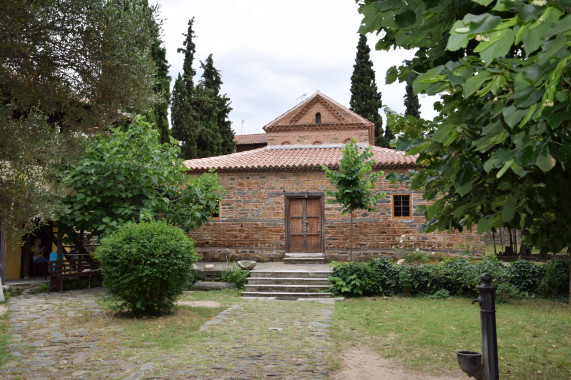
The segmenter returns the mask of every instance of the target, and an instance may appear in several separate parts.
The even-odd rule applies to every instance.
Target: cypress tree
[[[194,60],[195,46],[193,39],[195,36],[192,28],[194,21],[193,17],[188,23],[188,31],[185,35],[184,47],[177,49],[177,52],[184,54],[183,71],[182,76],[180,72],[174,84],[171,110],[172,136],[181,142],[181,157],[185,159],[199,158],[197,142],[199,133],[199,128],[198,119],[193,102],[194,90],[195,90],[193,79],[196,73],[192,66]]]
[[[372,61],[370,59],[370,49],[367,44],[367,37],[362,33],[359,38],[355,63],[353,73],[351,77],[351,90],[350,109],[374,123],[375,132],[374,145],[385,147],[389,147],[388,142],[383,134],[382,119],[378,111],[382,108],[381,94],[377,89]]]
[[[405,116],[413,116],[419,119],[420,115],[420,106],[418,97],[413,90],[412,81],[407,81],[406,91],[404,99],[404,104],[406,108]]]
[[[156,22],[153,29],[152,27],[153,43],[151,47],[151,56],[156,68],[156,83],[153,90],[157,98],[157,100],[148,116],[150,122],[155,125],[160,132],[160,143],[168,143],[170,140],[169,124],[168,123],[168,108],[170,100],[170,86],[171,78],[168,74],[169,65],[166,59],[166,49],[163,45],[160,34],[162,27],[162,21]]]
[[[200,62],[203,70],[202,81],[205,90],[212,99],[213,105],[215,109],[215,122],[216,128],[220,137],[220,145],[217,150],[218,154],[226,154],[233,153],[236,147],[234,137],[234,133],[231,127],[231,122],[228,118],[231,110],[230,103],[230,99],[224,94],[220,94],[222,82],[220,72],[214,67],[212,53],[207,58],[205,63]]]

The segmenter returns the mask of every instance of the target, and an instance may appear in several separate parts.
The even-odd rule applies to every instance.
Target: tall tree
[[[416,118],[420,118],[420,105],[418,95],[414,93],[413,88],[412,81],[408,80],[406,86],[406,91],[404,99],[404,104],[406,108],[405,112],[405,116],[412,116]]]
[[[214,111],[214,116],[217,129],[221,139],[220,144],[216,150],[218,154],[229,154],[235,152],[236,145],[235,144],[234,133],[231,127],[231,122],[228,118],[231,110],[230,101],[226,94],[220,94],[222,82],[220,73],[214,66],[212,55],[211,53],[207,58],[205,63],[201,62],[201,66],[203,70],[202,81],[204,88],[212,99]]]
[[[350,109],[370,121],[374,123],[375,132],[374,145],[385,147],[390,146],[383,133],[382,119],[379,112],[382,107],[381,93],[377,89],[373,64],[370,58],[370,49],[367,43],[367,39],[364,34],[360,34],[354,68],[351,78],[351,90]]]
[[[341,204],[341,214],[350,213],[350,260],[353,261],[353,212],[360,209],[370,211],[374,211],[377,200],[386,196],[386,192],[374,192],[375,183],[383,174],[383,172],[372,172],[372,166],[376,161],[371,158],[373,154],[368,146],[361,152],[355,140],[353,138],[343,149],[338,171],[331,169],[324,165],[322,167],[331,184],[335,187],[335,191],[325,191],[326,195],[334,198],[327,201],[329,203],[337,203]]]
[[[430,124],[401,125],[403,136],[398,145],[411,154],[419,154],[418,161],[424,167],[412,177],[412,188],[425,188],[424,197],[435,202],[425,210],[424,230],[469,228],[475,224],[481,233],[504,225],[529,229],[525,242],[546,252],[571,251],[571,211],[568,200],[571,183],[571,110],[569,78],[571,74],[571,45],[569,1],[478,0],[461,2],[447,0],[442,2],[424,1],[387,3],[382,13],[373,1],[365,1],[359,9],[364,16],[361,32],[375,32],[382,36],[377,46],[382,49],[397,47],[418,49],[413,65],[389,68],[386,81],[406,80],[412,68],[422,74],[414,82],[415,93],[441,94],[440,117]],[[388,12],[395,17],[384,17]]]
[[[151,45],[151,25],[153,21],[142,2],[138,0],[105,1],[93,0],[6,0],[0,9],[0,131],[0,212],[4,233],[20,234],[33,228],[35,220],[48,220],[54,216],[58,198],[64,194],[57,185],[57,174],[67,163],[80,155],[82,137],[105,128],[123,117],[125,111],[148,108],[154,81],[151,59],[147,52]]]
[[[172,136],[181,142],[181,157],[185,159],[199,158],[197,142],[199,134],[198,126],[198,119],[193,102],[193,98],[195,89],[194,84],[194,77],[196,73],[192,66],[194,61],[195,47],[193,40],[196,37],[193,31],[194,17],[188,21],[188,31],[185,35],[184,47],[177,49],[177,52],[184,54],[183,69],[183,73],[178,75],[173,88],[171,112],[172,130]]]
[[[168,108],[170,101],[170,86],[171,78],[168,74],[169,65],[166,59],[166,49],[161,38],[162,24],[162,20],[155,18],[155,22],[152,26],[152,36],[153,40],[151,48],[151,54],[156,72],[156,82],[153,90],[155,94],[156,98],[151,110],[147,116],[149,121],[156,126],[160,133],[160,139],[161,143],[166,143],[170,142],[170,135],[168,119]],[[150,12],[156,12],[156,7],[149,7]]]

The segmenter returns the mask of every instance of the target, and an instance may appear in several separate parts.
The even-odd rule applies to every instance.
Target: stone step
[[[246,292],[282,292],[305,293],[312,293],[321,291],[329,289],[332,285],[297,285],[269,284],[251,284],[247,283],[245,287]]]
[[[290,270],[267,270],[269,271],[261,270],[254,270],[250,272],[250,276],[256,278],[264,277],[283,278],[326,278],[333,274],[333,271],[312,271]]]
[[[263,284],[297,285],[301,284],[310,285],[331,285],[330,281],[326,278],[294,277],[248,277],[248,284],[254,285]]]
[[[298,258],[310,257],[317,258],[326,256],[323,254],[325,253],[285,253],[285,257]]]
[[[325,264],[326,262],[324,257],[285,257],[283,260],[284,264]]]
[[[289,292],[257,292],[254,291],[250,292],[242,292],[241,297],[264,297],[287,298],[330,298],[332,293],[320,292],[303,293]]]

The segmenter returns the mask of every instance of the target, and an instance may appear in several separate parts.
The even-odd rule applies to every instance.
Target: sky
[[[232,101],[230,117],[235,134],[263,133],[263,127],[318,90],[345,106],[349,108],[351,78],[359,36],[357,32],[362,18],[354,0],[155,0],[159,7],[159,17],[164,20],[162,38],[165,45],[172,79],[171,88],[178,73],[182,73],[183,53],[177,53],[177,49],[183,47],[184,38],[183,33],[187,32],[189,19],[195,17],[194,27],[196,52],[193,66],[198,73],[195,83],[201,78],[200,61],[204,61],[209,54],[213,54],[214,65],[220,72],[223,83],[222,90]],[[400,113],[405,112],[404,101],[405,85],[397,83],[385,86],[385,73],[390,66],[399,64],[404,60],[413,56],[413,52],[401,50],[388,52],[374,51],[375,34],[368,34],[378,89],[382,94],[383,104]],[[437,114],[433,109],[434,98],[420,96],[422,117],[431,119]]]

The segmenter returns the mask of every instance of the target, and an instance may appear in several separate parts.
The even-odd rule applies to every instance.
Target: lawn
[[[439,300],[419,298],[378,297],[351,299],[336,303],[332,324],[332,336],[335,342],[335,352],[340,352],[349,346],[363,344],[373,348],[386,358],[390,358],[408,369],[429,374],[447,373],[458,368],[454,351],[461,350],[481,351],[479,307],[470,303],[470,299],[458,298]],[[538,378],[567,379],[571,377],[571,311],[568,305],[544,300],[525,300],[496,305],[499,366],[501,378],[528,379]]]
[[[10,360],[10,356],[8,352],[7,347],[9,343],[8,326],[8,316],[3,314],[0,318],[0,368],[4,364]]]

